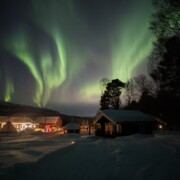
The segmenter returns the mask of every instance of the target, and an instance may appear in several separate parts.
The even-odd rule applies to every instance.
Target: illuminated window
[[[25,124],[24,124],[22,125],[22,129],[24,129],[28,126]]]

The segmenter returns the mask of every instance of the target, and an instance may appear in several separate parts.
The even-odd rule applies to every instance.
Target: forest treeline
[[[180,1],[178,0],[153,0],[154,12],[151,19],[150,26],[150,31],[154,34],[154,38],[153,49],[148,59],[148,75],[141,74],[131,79],[127,82],[123,83],[118,79],[108,80],[107,78],[103,78],[100,82],[102,93],[100,101],[100,109],[123,109],[140,110],[147,113],[154,115],[158,117],[162,120],[168,123],[170,129],[180,129]]]

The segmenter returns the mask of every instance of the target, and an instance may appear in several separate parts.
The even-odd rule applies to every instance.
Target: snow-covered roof
[[[11,121],[13,123],[29,123],[27,122],[32,123],[56,123],[59,119],[61,122],[61,118],[59,116],[45,117],[38,117],[34,120],[28,117],[18,117],[10,116],[12,117],[6,116],[0,116],[0,122],[4,122]]]
[[[13,123],[22,123],[27,122],[25,123],[29,122],[30,123],[34,121],[30,118],[28,117],[19,117],[9,116],[11,117],[7,116],[0,116],[0,122],[4,122],[11,121]]]
[[[2,122],[6,122],[9,121],[9,116],[0,116],[0,120],[1,124]]]
[[[99,115],[96,117],[95,122],[95,123],[103,116],[107,118],[109,120],[114,123],[130,122],[135,121],[133,122],[144,121],[153,121],[156,119],[152,116],[139,111],[131,110],[120,110],[106,109],[108,110],[101,111]]]
[[[58,116],[52,116],[50,117],[37,117],[35,120],[36,123],[56,123],[59,119],[61,122],[61,118]]]
[[[9,120],[13,123],[22,123],[26,122],[27,124],[27,122],[32,123],[33,121],[31,118],[27,117],[10,117],[10,119]]]
[[[63,128],[66,130],[79,130],[80,129],[80,125],[76,123],[72,122],[70,123],[69,123]]]

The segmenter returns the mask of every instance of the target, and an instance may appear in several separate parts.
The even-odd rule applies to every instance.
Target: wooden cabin
[[[44,129],[46,133],[47,132],[50,132],[55,131],[62,127],[62,121],[60,117],[61,116],[50,116],[48,117],[38,117],[33,121],[37,124],[39,124],[39,128]]]
[[[157,122],[155,117],[152,116],[141,112],[140,111],[122,110],[115,110],[109,109],[107,110],[101,111],[96,117],[94,121],[94,123],[96,130],[96,135],[99,136],[103,136],[114,137],[122,135],[129,135],[137,133],[146,134],[151,134],[153,130],[155,122],[156,123]]]
[[[15,116],[10,116],[12,117],[6,116],[1,116],[0,119],[0,128],[3,128],[4,127],[6,123],[10,121],[14,127],[15,127],[17,132],[23,131],[24,129],[29,128],[35,128],[36,126],[31,118],[27,117],[19,116],[21,117]]]
[[[8,117],[10,116],[0,116],[0,129],[2,129],[5,124],[10,121],[15,128],[16,128],[17,132],[23,131],[24,130],[28,128],[34,129],[35,131],[38,130],[42,130],[44,132],[50,132],[58,130],[61,126],[62,128],[62,121],[60,117],[59,116],[45,117],[38,117],[34,119],[28,118],[30,117],[20,116],[21,117],[14,116]]]

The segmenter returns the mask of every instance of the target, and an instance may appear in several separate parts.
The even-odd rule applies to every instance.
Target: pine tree
[[[157,95],[157,108],[159,112],[165,120],[172,124],[178,123],[179,118],[180,96],[180,0],[164,0],[160,1],[156,0],[152,0],[156,11],[153,15],[153,18],[151,24],[151,29],[155,36],[157,40],[155,44],[153,53],[150,60],[151,67],[154,63],[158,66],[155,68],[151,68],[150,76],[158,83],[159,87],[159,91]]]
[[[108,84],[107,82],[106,89],[102,95],[101,97],[100,104],[101,107],[100,108],[101,110],[106,109],[119,109],[120,107],[120,101],[121,89],[126,85],[118,79],[115,79],[110,82]]]

